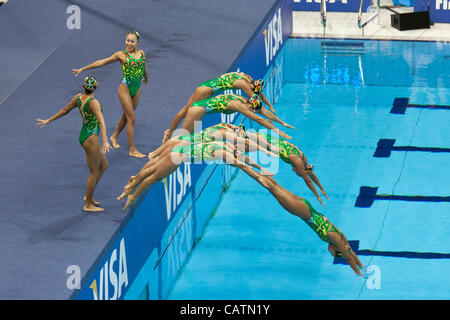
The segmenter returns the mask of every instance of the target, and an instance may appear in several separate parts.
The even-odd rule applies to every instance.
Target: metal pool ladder
[[[364,27],[374,19],[378,17],[378,22],[379,24],[380,14],[380,0],[371,0],[371,12],[373,12],[373,14],[363,23],[361,22],[362,18],[362,9],[364,0],[360,0],[360,5],[358,15],[358,26],[362,31],[362,35],[364,35]]]
[[[326,0],[321,0],[320,10],[322,22],[323,28],[323,34],[325,35],[326,26],[327,16],[326,4]]]

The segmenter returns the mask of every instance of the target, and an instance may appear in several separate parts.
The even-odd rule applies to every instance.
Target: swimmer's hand
[[[104,153],[109,152],[111,148],[111,146],[107,140],[103,143],[102,149],[101,147],[101,152]]]
[[[36,124],[41,126],[39,127],[43,127],[49,123],[51,122],[47,119],[48,120],[45,120],[38,118],[35,120],[39,123]]]
[[[319,195],[316,196],[316,197],[318,201],[319,201],[322,206],[325,206],[322,201]]]
[[[274,172],[273,174],[272,172],[267,170],[263,168],[261,168],[260,171],[261,171],[261,175],[266,176],[274,176]]]
[[[278,133],[278,135],[285,139],[292,139],[292,137],[286,134],[280,130],[276,129],[274,131]]]
[[[72,72],[75,76],[76,77],[83,71],[82,67],[81,69],[72,69]]]
[[[296,128],[284,122],[283,123],[282,125],[288,128],[295,129],[296,129]]]

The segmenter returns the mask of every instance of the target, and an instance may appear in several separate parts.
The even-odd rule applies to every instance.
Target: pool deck
[[[327,12],[327,21],[325,31],[322,24],[320,12],[302,11],[295,11],[293,14],[293,30],[292,37],[319,38],[338,38],[388,40],[434,41],[450,41],[450,24],[438,23],[431,25],[429,29],[425,29],[407,30],[401,31],[391,26],[390,16],[395,13],[383,7],[380,11],[380,17],[372,20],[361,30],[358,26],[358,13],[350,12]],[[381,6],[388,7],[398,13],[407,13],[415,11],[413,7],[393,6],[392,1],[388,0],[381,1]],[[361,22],[363,24],[374,14],[366,12],[362,14]]]

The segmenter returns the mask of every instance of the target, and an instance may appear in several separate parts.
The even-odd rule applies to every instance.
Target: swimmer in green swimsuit
[[[242,166],[236,165],[240,168],[264,187],[273,195],[282,207],[290,213],[300,218],[309,225],[314,232],[318,235],[320,239],[329,244],[328,249],[333,256],[342,255],[354,271],[358,276],[364,276],[361,272],[363,266],[361,262],[350,246],[347,239],[341,230],[340,230],[326,217],[315,210],[307,200],[298,196],[286,189],[280,186],[272,177],[264,176],[247,166]]]
[[[104,154],[109,151],[110,147],[107,137],[106,128],[102,112],[102,107],[98,101],[94,97],[94,92],[97,87],[97,80],[93,77],[86,77],[83,84],[84,89],[84,93],[75,95],[70,102],[53,116],[45,120],[37,119],[38,124],[42,127],[55,120],[69,113],[72,109],[77,108],[79,109],[83,122],[82,128],[79,137],[79,141],[86,153],[86,157],[89,170],[89,175],[86,186],[86,194],[84,200],[83,210],[96,212],[105,210],[100,207],[98,202],[94,200],[93,195],[96,187],[101,177],[108,167],[108,163]],[[100,131],[103,141],[103,145],[101,148],[98,137]]]
[[[262,92],[264,85],[263,79],[255,80],[249,75],[242,72],[231,72],[222,75],[214,79],[201,83],[190,98],[187,103],[176,115],[169,129],[165,131],[163,143],[169,139],[182,120],[186,115],[191,105],[195,102],[209,98],[213,95],[224,91],[225,90],[234,90],[239,89],[243,91],[247,97],[251,97],[253,94],[257,94],[260,99],[269,107],[271,113],[276,116],[275,110]]]
[[[190,107],[183,122],[182,129],[186,130],[190,133],[194,132],[195,127],[206,114],[219,113],[231,114],[237,112],[239,112],[245,116],[255,121],[259,124],[267,128],[276,131],[281,136],[286,139],[290,139],[291,137],[275,127],[272,123],[270,123],[265,119],[257,115],[257,113],[277,122],[288,128],[293,128],[293,127],[284,122],[263,108],[262,103],[256,95],[253,96],[249,99],[233,94],[223,94],[193,103]]]
[[[112,148],[119,148],[120,146],[117,141],[118,136],[125,127],[127,132],[129,147],[129,156],[142,158],[146,155],[137,150],[134,140],[134,131],[136,118],[135,113],[140,98],[141,90],[141,81],[143,80],[145,84],[148,84],[148,69],[145,55],[143,51],[137,48],[140,36],[138,32],[131,30],[126,35],[126,49],[122,51],[118,51],[108,58],[98,60],[80,69],[72,69],[73,73],[77,76],[82,72],[91,69],[100,67],[118,61],[122,64],[123,76],[122,82],[119,84],[118,93],[119,99],[123,110],[122,115],[111,138]]]
[[[242,154],[242,158],[244,162],[255,167],[260,170],[263,175],[273,175],[273,173],[269,172],[247,157],[244,153],[254,151],[261,151],[271,156],[278,157],[278,155],[274,154],[266,148],[261,147],[246,137],[245,126],[237,126],[225,123],[220,123],[197,133],[173,137],[149,155],[149,160],[142,168],[137,176],[131,176],[127,184],[124,189],[128,189],[138,184],[144,179],[153,172],[148,170],[151,167],[161,159],[172,153],[175,148],[191,148],[195,151],[198,145],[203,145],[214,142],[224,143],[228,146],[234,145],[236,149]],[[201,162],[203,158],[195,157],[190,159],[200,159]]]
[[[327,200],[329,199],[317,176],[313,171],[314,166],[312,164],[308,164],[308,161],[304,153],[295,145],[278,137],[274,136],[263,131],[260,131],[256,133],[248,133],[248,137],[257,142],[263,148],[267,147],[267,148],[275,153],[278,153],[280,158],[286,163],[290,164],[294,172],[303,179],[305,183],[314,194],[319,202],[324,205],[321,198],[314,185],[314,183],[319,187],[321,192]]]
[[[120,200],[128,196],[124,209],[128,208],[139,196],[143,192],[157,182],[165,178],[176,170],[182,162],[220,161],[225,161],[225,163],[233,165],[239,164],[243,167],[248,166],[239,160],[241,153],[230,143],[219,142],[213,141],[213,142],[184,145],[178,145],[174,147],[168,152],[158,158],[158,160],[153,162],[151,166],[141,169],[132,182],[128,182],[122,193],[116,200]]]
[[[183,142],[180,141],[186,141],[186,144],[211,142],[215,140],[226,141],[231,142],[230,140],[231,138],[236,139],[242,136],[243,138],[245,134],[245,130],[231,124],[223,123],[219,123],[203,130],[199,132],[194,133],[190,133],[186,130],[185,134],[176,136],[170,139],[165,143],[155,150],[148,155],[149,161],[159,156],[163,153],[177,145]]]

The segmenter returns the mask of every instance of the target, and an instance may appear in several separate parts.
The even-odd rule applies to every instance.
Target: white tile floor
[[[401,31],[391,26],[391,19],[392,11],[385,9],[381,9],[379,19],[376,18],[370,22],[361,30],[358,26],[358,13],[340,12],[327,12],[327,19],[326,28],[323,27],[320,12],[302,11],[293,11],[293,37],[330,38],[346,38],[369,39],[404,40],[429,41],[446,41],[450,42],[450,24],[438,23],[431,25],[429,29],[406,30]],[[396,6],[391,8],[400,13],[414,12],[413,7],[406,7]],[[363,25],[374,13],[363,13],[361,21]],[[381,1],[381,6],[392,6],[392,0]]]

